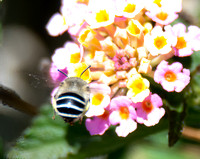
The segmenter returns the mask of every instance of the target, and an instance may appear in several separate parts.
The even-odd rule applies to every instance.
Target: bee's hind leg
[[[55,120],[56,112],[54,111],[52,118],[54,120]]]
[[[79,118],[79,124],[82,124],[83,118],[83,116]]]

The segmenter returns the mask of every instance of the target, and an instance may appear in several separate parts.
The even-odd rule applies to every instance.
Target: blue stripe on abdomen
[[[82,109],[84,108],[86,104],[82,97],[76,94],[76,96],[73,95],[76,93],[71,93],[71,92],[67,94],[65,93],[60,95],[57,100],[56,102],[57,106],[65,104],[70,102],[71,104],[78,107]]]
[[[76,115],[80,115],[83,111],[80,111],[72,108],[61,107],[59,108],[56,109],[61,113],[66,114]]]
[[[64,93],[58,96],[58,99],[62,97],[66,97],[70,96],[78,99],[82,101],[83,102],[85,102],[85,99],[83,97],[76,93],[72,92],[67,92],[65,93]]]
[[[55,101],[57,102],[56,103],[58,107],[63,105],[64,106],[69,103],[70,103],[72,107],[73,106],[77,107],[77,109],[84,109],[85,105],[86,104],[79,101],[69,98],[64,98],[60,100]],[[70,106],[69,104],[68,107],[70,107]]]

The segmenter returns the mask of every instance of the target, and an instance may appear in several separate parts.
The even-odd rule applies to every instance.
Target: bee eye
[[[60,85],[61,86],[65,83],[63,82],[61,82]]]

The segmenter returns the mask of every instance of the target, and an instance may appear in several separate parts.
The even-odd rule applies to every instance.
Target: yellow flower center
[[[81,32],[80,36],[79,34],[79,39],[78,39],[81,44],[84,43],[84,42],[88,36],[88,34],[91,32],[89,31],[91,30],[88,29],[84,30],[84,32]]]
[[[97,105],[95,106],[100,105],[104,98],[104,95],[100,93],[95,94],[92,98],[92,105]]]
[[[145,112],[149,113],[153,110],[153,106],[150,100],[147,100],[142,103],[142,107]]]
[[[122,119],[128,119],[129,117],[129,111],[128,107],[124,106],[122,106],[122,108],[121,106],[119,110],[120,116]]]
[[[89,70],[87,70],[82,74],[81,78],[84,80],[88,80],[90,78],[90,74]],[[82,72],[81,71],[81,73],[82,73]]]
[[[131,13],[133,13],[135,11],[136,5],[134,4],[126,4],[128,5],[124,8],[124,12]]]
[[[160,7],[162,6],[161,3],[162,0],[154,0],[153,4],[154,3],[158,5],[158,7]]]
[[[162,49],[167,43],[167,39],[163,36],[161,36],[154,39],[154,45],[157,47],[155,48]]]
[[[177,43],[175,47],[178,49],[182,49],[185,48],[187,43],[186,42],[184,38],[185,37],[178,37],[177,39]]]
[[[90,0],[76,0],[78,4],[79,3],[82,3],[88,5],[89,1]]]
[[[136,79],[135,79],[130,86],[130,87],[135,94],[137,94],[141,92],[146,89],[146,87],[144,83],[142,78],[141,77]]]
[[[73,53],[75,54],[71,54],[70,61],[70,63],[78,63],[80,60],[80,53]]]
[[[96,14],[96,20],[98,23],[105,22],[109,20],[109,15],[106,10],[101,10],[97,13]]]
[[[87,69],[83,74],[83,72],[88,66],[86,63],[82,62],[83,63],[78,63],[74,64],[74,69],[70,70],[69,71],[71,75],[72,76],[76,77],[80,77],[81,75],[81,79],[85,80],[85,81],[89,82],[91,79],[90,69]]]
[[[140,34],[140,30],[136,24],[132,21],[130,21],[127,28],[128,32],[133,35],[137,35]]]
[[[161,13],[156,14],[156,17],[161,20],[164,21],[167,19],[168,15],[168,14],[164,12],[159,12]]]
[[[164,77],[168,82],[172,82],[176,80],[177,79],[176,74],[172,71],[168,70],[165,74]]]
[[[67,24],[66,21],[65,17],[63,16],[62,15],[63,21],[63,25],[66,25]]]

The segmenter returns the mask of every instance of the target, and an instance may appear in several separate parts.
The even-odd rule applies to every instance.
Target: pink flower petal
[[[163,89],[164,89],[169,92],[173,92],[175,89],[174,88],[174,84],[173,83],[169,84],[171,83],[165,80],[164,80],[159,83],[162,85]]]
[[[51,18],[46,26],[46,28],[48,32],[51,36],[56,36],[60,35],[65,32],[68,28],[68,25],[64,25],[64,20],[63,16],[59,13],[55,13]]]
[[[156,94],[152,94],[151,97],[151,101],[154,107],[161,107],[163,104],[162,99]]]
[[[158,124],[158,123],[160,120],[164,115],[165,114],[165,110],[162,108],[158,108],[153,111],[151,112],[153,113],[148,114],[148,120],[146,120],[144,121],[144,125],[149,126],[153,126],[157,124]]]
[[[90,133],[90,135],[103,135],[107,129],[108,129],[110,125],[108,120],[104,120],[100,118],[96,117],[93,117],[93,119],[88,118],[87,120],[86,118],[86,122],[85,124],[87,129]]]
[[[115,109],[114,110],[119,108],[121,106],[129,106],[133,103],[132,102],[127,96],[118,96],[120,97],[113,98],[110,104],[111,109]]]
[[[174,72],[174,73],[178,73],[183,69],[183,65],[182,64],[178,62],[174,62],[174,63],[168,66],[168,69]]]
[[[166,61],[162,61],[157,67],[157,68],[154,74],[154,78],[155,82],[160,83],[164,89],[168,91],[169,92],[175,91],[178,92],[182,91],[188,84],[190,82],[189,71],[189,70],[185,69],[187,70],[183,69],[183,68],[182,64],[178,62],[174,62],[173,64],[169,65],[168,64]],[[168,70],[172,71],[171,77],[169,76],[172,79],[166,79],[165,75],[165,71],[170,71]],[[175,74],[175,77],[173,77],[174,75],[172,74]]]
[[[173,25],[173,32],[176,33],[176,36],[181,36],[185,34],[186,30],[186,26],[184,24],[180,23]]]
[[[118,136],[125,137],[130,133],[134,131],[134,129],[135,131],[137,127],[137,123],[136,122],[132,120],[127,120],[129,121],[123,122],[116,128],[116,132]]]
[[[120,123],[120,121],[121,119],[118,111],[114,111],[110,114],[109,119],[110,123],[113,125],[118,125],[116,124]]]
[[[143,124],[145,119],[146,121],[147,119],[147,114],[143,109],[139,108],[138,110],[137,108],[137,122],[141,124]]]
[[[161,107],[163,104],[162,99],[156,94],[151,94],[150,92],[150,95],[141,103],[140,104],[139,102],[140,106],[141,107],[137,106],[136,114],[137,112],[137,122],[141,124],[145,124],[147,126],[151,126],[157,124],[164,114],[165,112],[163,108],[158,108]],[[147,102],[145,101],[151,102],[152,108],[152,110],[148,111],[146,111],[143,104],[147,104],[143,102]]]

